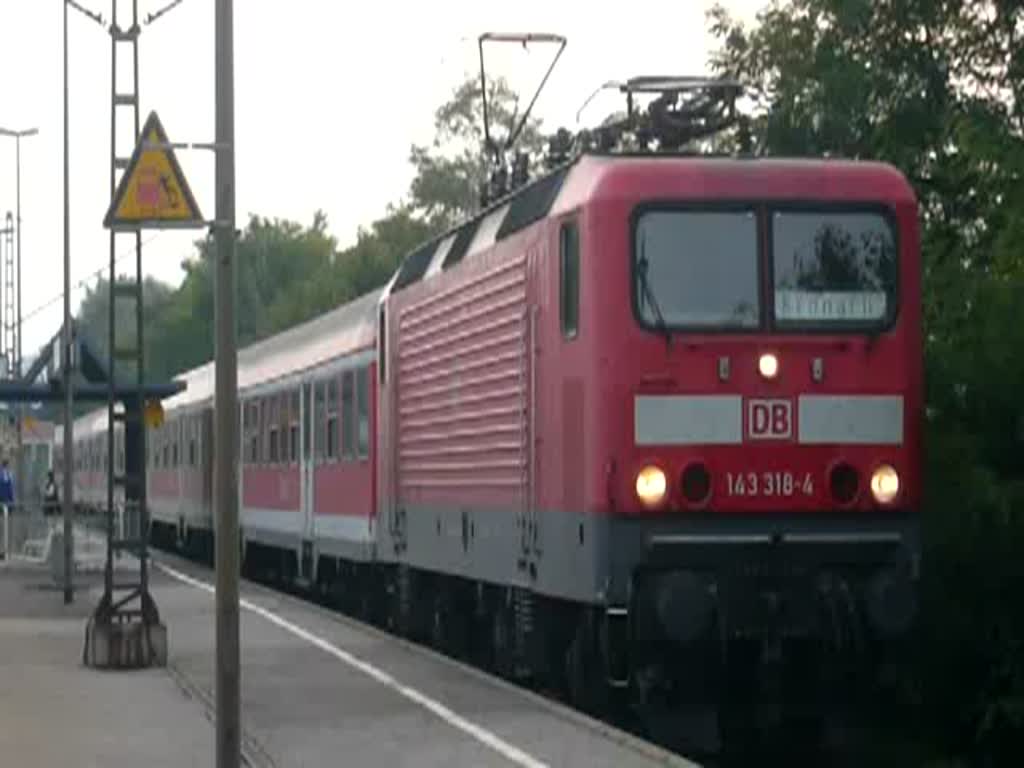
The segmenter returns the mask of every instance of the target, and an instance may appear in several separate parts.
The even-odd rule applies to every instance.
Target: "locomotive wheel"
[[[736,638],[729,642],[725,662],[724,683],[718,711],[718,726],[722,757],[730,762],[735,759],[737,765],[742,765],[757,753],[758,732],[757,713],[758,670],[761,652],[760,641],[752,638]]]
[[[393,619],[393,629],[400,636],[407,639],[412,639],[413,631],[411,581],[411,576],[406,567],[400,565],[397,571],[392,595],[393,603],[392,615]]]
[[[356,583],[355,595],[350,597],[350,607],[355,617],[362,621],[375,625],[380,625],[380,618],[374,610],[374,597],[368,585],[364,583],[362,579],[353,579],[350,583]]]
[[[600,657],[597,644],[588,615],[584,615],[577,624],[576,631],[566,653],[566,675],[569,699],[572,704],[591,715],[600,717],[607,712],[609,705],[609,691]]]
[[[515,667],[514,653],[515,649],[511,611],[504,604],[500,603],[494,607],[491,620],[491,631],[493,658],[493,665],[495,673],[504,678],[511,679],[513,675]]]
[[[819,678],[821,651],[817,638],[790,639],[784,659],[783,700],[783,743],[789,745],[803,757],[814,758],[824,749],[826,725]]]
[[[439,593],[435,593],[433,604],[430,639],[432,645],[435,649],[446,653],[447,637],[447,633],[445,629],[445,619],[444,602],[442,597]]]
[[[443,589],[438,589],[434,596],[430,635],[431,645],[437,650],[454,658],[459,658],[462,639],[462,628],[452,595]]]

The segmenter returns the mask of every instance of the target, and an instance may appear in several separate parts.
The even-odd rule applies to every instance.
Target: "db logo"
[[[747,401],[747,431],[750,439],[773,439],[778,440],[787,439],[792,436],[792,412],[791,401],[784,399],[752,399]]]

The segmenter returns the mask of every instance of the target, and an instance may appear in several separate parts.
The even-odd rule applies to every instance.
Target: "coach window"
[[[250,408],[247,401],[243,401],[241,408],[241,413],[240,418],[241,422],[240,433],[240,448],[243,464],[248,465],[250,461],[250,448],[249,437],[251,420],[250,413]]]
[[[322,462],[326,454],[326,381],[321,380],[315,383],[315,408],[314,415],[315,419],[314,434],[314,453],[315,459],[318,463]]]
[[[333,461],[338,458],[338,393],[339,379],[336,374],[327,380],[327,423],[326,442],[327,458]]]
[[[246,465],[251,464],[251,426],[252,422],[251,411],[251,406],[249,402],[244,402],[242,408],[242,444],[243,460]]]
[[[261,464],[263,448],[262,425],[262,400],[255,400],[253,404],[253,436],[252,440],[253,448],[253,465]]]
[[[579,239],[578,226],[575,221],[563,223],[560,233],[560,288],[561,324],[563,337],[567,339],[575,338],[578,334],[579,292]]]
[[[268,422],[269,444],[269,463],[273,464],[277,464],[280,458],[279,455],[279,402],[275,395],[269,401],[269,415]]]
[[[250,465],[257,465],[259,458],[259,408],[257,399],[251,402],[249,443],[250,461]]]
[[[342,420],[342,455],[345,460],[352,460],[355,456],[355,435],[354,390],[353,371],[344,371],[342,382],[342,396],[341,400]]]
[[[299,430],[300,408],[300,395],[298,390],[293,390],[290,395],[290,401],[291,405],[289,415],[289,446],[290,460],[293,464],[299,462]]]
[[[264,461],[268,466],[274,463],[270,455],[271,447],[271,433],[272,429],[275,425],[274,412],[274,398],[271,396],[266,396],[263,400],[263,409],[264,457]]]
[[[254,465],[258,464],[260,449],[259,412],[259,405],[258,400],[253,399],[250,404],[250,413],[249,442],[250,464]]]
[[[359,458],[367,458],[369,450],[369,425],[368,402],[368,368],[359,368],[356,374],[356,401],[358,436],[357,447]]]
[[[289,396],[287,392],[281,392],[276,397],[278,405],[278,415],[277,422],[278,426],[279,458],[279,464],[286,465],[290,462],[289,451],[288,437],[289,427],[289,416],[288,412],[289,404]]]

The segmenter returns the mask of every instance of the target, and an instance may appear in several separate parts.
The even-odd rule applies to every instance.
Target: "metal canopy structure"
[[[62,402],[64,397],[63,365],[60,355],[63,327],[53,337],[21,379],[0,380],[0,402]],[[72,367],[76,374],[73,388],[75,400],[87,402],[107,402],[111,373],[109,365],[103,360],[80,330],[77,323],[72,321],[73,354]],[[163,400],[183,391],[186,386],[184,382],[174,381],[161,383],[147,383],[142,389],[145,400]],[[114,381],[115,399],[125,404],[137,400],[139,389],[136,382]]]
[[[74,401],[107,402],[109,419],[108,461],[107,552],[103,595],[90,620],[83,660],[94,666],[148,666],[155,657],[166,663],[166,638],[154,641],[154,630],[159,637],[162,628],[156,606],[148,590],[148,517],[145,502],[145,427],[149,405],[183,391],[186,382],[143,383],[140,347],[135,351],[139,362],[131,377],[120,376],[113,361],[109,362],[99,355],[75,321],[70,326],[68,353],[64,355],[64,326],[53,336],[22,379],[15,381],[0,381],[0,402],[61,402],[66,398],[65,382],[69,382]],[[124,487],[125,512],[134,507],[137,522],[128,533],[122,523],[120,532],[115,532],[112,493],[114,484]],[[127,551],[138,558],[139,572],[114,579],[113,559],[115,552]],[[113,423],[124,423],[123,461],[119,467],[113,447]],[[126,650],[121,636],[138,637],[146,645],[139,651]],[[132,635],[130,621],[139,619],[133,626],[144,631]],[[116,293],[112,292],[110,302],[116,301]],[[121,403],[122,409],[114,409],[114,403]],[[74,464],[68,461],[65,470]]]

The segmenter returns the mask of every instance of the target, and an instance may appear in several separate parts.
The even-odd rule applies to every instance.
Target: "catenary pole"
[[[16,136],[16,243],[16,322],[15,375],[19,382],[23,374],[22,357],[22,309],[21,296],[22,292],[21,267],[21,231],[22,225],[20,187],[20,141],[22,136],[19,132]],[[16,431],[16,446],[17,456],[15,478],[15,498],[19,499],[23,510],[29,497],[24,482],[25,469],[24,452],[24,433],[23,429],[24,413],[23,404],[19,402],[16,409],[17,426]]]
[[[216,207],[214,227],[216,246],[215,297],[216,337],[215,360],[215,420],[214,471],[216,536],[216,768],[241,768],[239,604],[240,553],[239,548],[237,464],[237,360],[235,314],[235,200],[233,62],[233,0],[216,0],[215,23],[215,129],[217,146],[215,177]]]
[[[63,258],[64,262],[64,317],[62,339],[62,359],[64,395],[63,462],[64,604],[70,604],[73,598],[72,583],[73,550],[72,533],[73,451],[72,386],[72,341],[70,291],[69,143],[68,72],[68,3],[63,2],[63,110],[63,129],[64,137],[63,158],[64,192],[63,206],[64,226]]]

